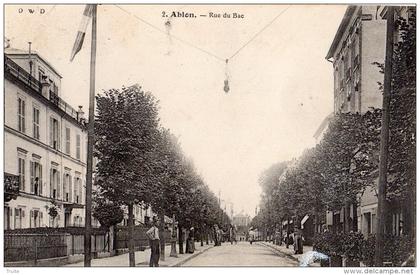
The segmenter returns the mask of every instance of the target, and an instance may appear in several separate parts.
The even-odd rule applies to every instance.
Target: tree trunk
[[[203,227],[201,224],[200,231],[200,246],[203,246]]]
[[[350,222],[351,224],[350,215],[350,203],[348,199],[346,199],[344,209],[344,233],[349,233],[352,227],[351,228]]]
[[[128,207],[128,236],[129,240],[128,244],[129,252],[129,266],[131,267],[135,267],[135,259],[134,240],[134,219],[133,208],[133,204],[129,204]]]
[[[206,245],[209,245],[209,239],[208,226],[206,226],[205,229],[206,241]]]
[[[160,249],[161,247],[160,255],[160,259],[163,261],[165,261],[165,236],[164,232],[165,226],[164,214],[162,213],[160,213],[159,216],[160,221],[159,225],[160,239]]]
[[[183,245],[183,234],[181,225],[180,224],[178,228],[179,236],[179,254],[184,254]]]

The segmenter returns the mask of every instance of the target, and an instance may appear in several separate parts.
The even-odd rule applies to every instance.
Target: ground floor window
[[[44,226],[43,225],[43,214],[39,209],[35,209],[30,211],[30,228],[35,228]]]
[[[402,234],[403,228],[403,217],[402,213],[394,213],[392,216],[392,234],[395,236],[399,236]]]
[[[15,229],[19,229],[23,228],[24,224],[23,220],[25,216],[25,210],[21,208],[15,208],[14,223],[14,227]]]
[[[6,206],[4,208],[4,229],[6,230],[10,230],[11,228],[11,223],[12,209],[10,207]]]

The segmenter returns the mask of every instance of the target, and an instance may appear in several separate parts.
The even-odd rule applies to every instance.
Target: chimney
[[[79,108],[77,112],[77,120],[82,123],[85,122],[84,111],[82,110],[83,106],[81,105],[79,105],[78,108]]]
[[[45,76],[42,76],[41,83],[41,90],[42,94],[45,98],[49,99],[50,82],[49,84],[47,77],[48,76],[43,75]]]
[[[31,53],[31,46],[32,42],[28,42],[28,46],[29,50],[28,48],[29,58],[30,74],[30,76],[32,76],[33,70],[33,63]]]

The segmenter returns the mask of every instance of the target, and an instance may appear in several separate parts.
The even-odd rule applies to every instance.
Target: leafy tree
[[[400,39],[394,48],[391,97],[390,104],[390,125],[389,160],[389,177],[387,189],[387,199],[392,202],[398,201],[403,202],[403,208],[405,216],[406,228],[410,232],[414,234],[415,214],[416,168],[416,12],[415,8],[410,8],[411,12],[407,20],[400,18],[396,21],[396,26],[399,31]]]
[[[102,227],[108,228],[116,225],[122,221],[124,217],[124,212],[120,206],[113,202],[108,200],[97,192],[95,192],[93,198],[93,209],[92,214],[100,223]]]
[[[98,178],[95,184],[100,187],[104,197],[118,205],[124,205],[128,207],[129,229],[129,252],[130,266],[135,266],[134,257],[134,247],[133,232],[134,228],[133,217],[133,205],[142,202],[149,203],[154,183],[153,169],[155,159],[154,154],[159,136],[158,102],[151,93],[142,91],[140,86],[136,85],[121,90],[111,89],[97,96],[97,112],[95,122],[95,156],[99,160],[96,173]]]

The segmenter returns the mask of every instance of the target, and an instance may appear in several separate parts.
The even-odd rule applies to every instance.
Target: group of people
[[[213,233],[215,246],[220,246],[222,242],[227,240],[231,242],[232,245],[234,243],[237,244],[237,230],[235,226],[233,225],[229,225],[229,236],[227,237],[223,230],[216,224],[213,227]]]
[[[160,246],[159,229],[158,227],[159,223],[156,217],[153,217],[152,220],[151,226],[146,233],[147,238],[148,238],[151,251],[151,254],[149,264],[150,267],[158,267],[159,265],[160,253]],[[195,228],[191,227],[188,233],[186,241],[186,253],[194,253],[195,249],[194,236],[194,229]]]
[[[290,234],[285,234],[284,237],[283,241],[288,249],[289,245],[293,245],[294,253],[297,254],[303,254],[303,240],[304,242],[302,231],[301,229],[295,228],[294,232],[288,233]]]

